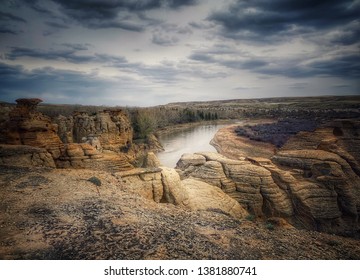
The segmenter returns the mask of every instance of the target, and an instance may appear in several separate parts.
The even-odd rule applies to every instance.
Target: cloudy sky
[[[224,99],[322,95],[360,95],[360,0],[230,0],[226,1],[210,0],[0,0],[0,100],[11,102],[20,97],[38,97],[49,103],[67,103],[109,105],[149,106],[181,101],[214,100]]]

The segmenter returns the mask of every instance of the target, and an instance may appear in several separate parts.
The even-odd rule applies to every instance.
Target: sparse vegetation
[[[97,177],[92,177],[87,180],[88,181],[92,183],[98,187],[101,186],[101,180]]]
[[[286,118],[273,123],[260,124],[252,126],[248,125],[243,127],[238,126],[235,130],[237,135],[249,138],[251,140],[271,143],[279,148],[283,146],[286,141],[293,135],[301,131],[314,131],[319,124],[319,122],[315,120],[309,119],[298,119]]]
[[[254,222],[256,217],[255,216],[255,215],[250,214],[244,218],[246,219],[246,220]]]
[[[275,228],[275,227],[272,223],[268,222],[267,222],[265,226],[268,230],[274,230]]]
[[[134,138],[137,139],[145,139],[152,133],[153,133],[157,125],[157,121],[153,111],[149,109],[139,110],[134,111],[131,118],[133,127],[134,129]]]

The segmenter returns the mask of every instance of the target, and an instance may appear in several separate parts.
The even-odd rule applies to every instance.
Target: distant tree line
[[[179,122],[180,123],[184,123],[201,121],[206,120],[217,120],[219,119],[218,114],[217,112],[209,112],[211,111],[205,112],[201,110],[192,110],[188,108],[184,109],[183,109]]]
[[[169,109],[169,108],[154,107],[152,108],[127,108],[127,112],[129,116],[133,126],[134,130],[134,139],[145,139],[157,129],[162,128],[173,125],[180,124],[197,122],[202,121],[214,121],[219,119],[217,112],[213,112],[200,110],[195,110],[188,108],[173,108]]]

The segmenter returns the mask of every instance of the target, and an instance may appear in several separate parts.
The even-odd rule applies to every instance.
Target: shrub
[[[268,230],[274,230],[275,228],[273,224],[269,222],[267,222],[265,226]]]
[[[255,215],[252,215],[250,214],[244,218],[249,221],[254,221],[255,219]]]
[[[92,183],[97,186],[101,186],[101,180],[99,178],[95,177],[92,177],[87,180],[88,181]]]

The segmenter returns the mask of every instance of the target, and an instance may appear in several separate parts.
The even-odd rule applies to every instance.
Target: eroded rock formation
[[[115,173],[123,183],[122,189],[127,191],[132,192],[159,203],[168,203],[176,205],[180,207],[194,211],[199,210],[214,210],[221,211],[236,218],[244,218],[248,213],[240,204],[225,193],[216,187],[196,179],[190,179],[182,180],[174,168],[161,167],[145,168],[141,168]]]
[[[24,145],[14,145],[0,144],[0,165],[6,165],[26,167],[31,166],[39,167],[37,166],[55,168],[56,166],[54,160],[52,156],[46,149],[42,148],[33,147]]]
[[[101,170],[106,170],[112,172],[133,168],[125,154],[120,153],[120,150],[125,148],[131,145],[132,131],[130,124],[124,113],[120,111],[109,111],[100,113],[96,116],[80,115],[75,121],[78,125],[74,126],[74,119],[59,116],[58,121],[61,125],[53,124],[50,118],[37,111],[36,107],[42,100],[35,98],[31,99],[16,99],[17,105],[13,110],[9,112],[7,120],[1,124],[1,130],[0,143],[5,144],[1,146],[0,155],[0,164],[19,166],[39,166],[65,168],[83,168]],[[81,138],[80,143],[73,143],[74,134],[77,139]],[[107,153],[102,153],[103,149],[109,150]],[[117,153],[109,151],[114,149]],[[99,136],[94,135],[98,131]],[[62,142],[58,134],[60,135],[63,140]],[[75,135],[73,132],[75,127]]]
[[[81,143],[89,141],[93,142],[95,137],[102,149],[118,152],[126,152],[131,147],[133,135],[133,130],[131,124],[126,115],[122,110],[106,110],[92,115],[85,112],[77,112],[72,116],[69,117],[59,116],[55,120],[59,127],[59,135],[64,143]]]
[[[62,143],[57,134],[57,126],[52,123],[50,118],[37,111],[36,110],[36,106],[43,100],[34,98],[32,99],[16,99],[17,105],[9,114],[9,120],[3,123],[1,127],[1,132],[0,143],[14,145],[26,145],[34,147],[43,148],[47,150],[56,158],[60,156],[60,150]]]
[[[279,150],[274,152],[273,156],[264,157],[248,156],[244,153],[239,156],[231,147],[236,147],[235,143],[240,141],[235,134],[231,134],[229,128],[221,129],[215,137],[216,145],[220,152],[233,159],[214,153],[197,153],[193,155],[186,154],[179,160],[177,167],[182,178],[194,178],[218,187],[235,199],[250,213],[260,217],[281,217],[297,227],[332,232],[339,232],[356,231],[359,227],[360,204],[359,151],[359,121],[338,120],[313,132],[301,132],[293,137]],[[239,149],[244,152],[244,146],[239,145]],[[246,146],[251,149],[251,141]]]

